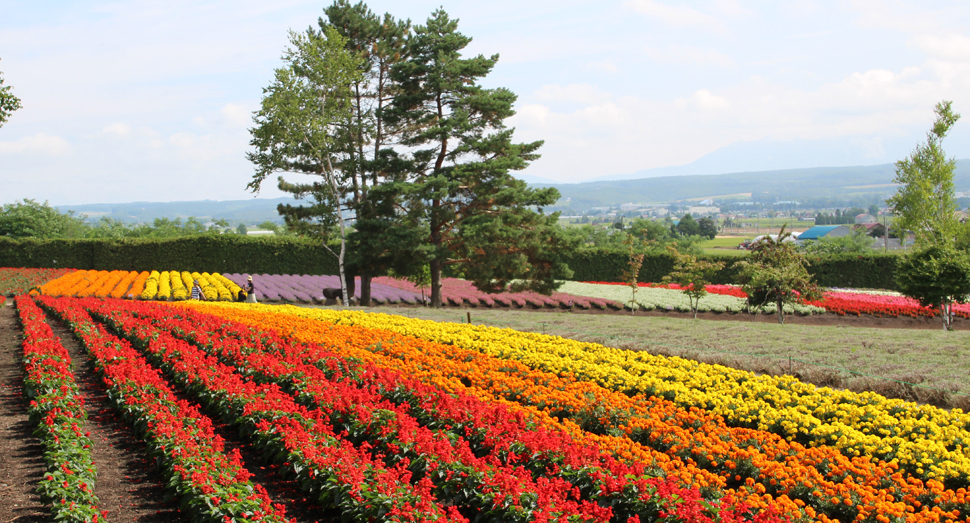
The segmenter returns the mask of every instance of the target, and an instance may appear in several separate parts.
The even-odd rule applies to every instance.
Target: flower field
[[[37,304],[73,327],[104,379],[119,410],[145,439],[185,510],[200,521],[285,521],[286,515],[214,434],[205,412],[216,412],[314,500],[352,521],[843,521],[875,522],[970,521],[970,415],[864,394],[816,388],[789,377],[757,376],[748,372],[508,329],[425,321],[381,314],[272,305],[185,301],[172,304],[113,299],[37,296]],[[104,520],[90,491],[98,471],[84,460],[90,442],[75,428],[86,413],[74,397],[69,358],[49,332],[40,310],[29,297],[16,299],[25,333],[24,349],[35,421],[61,445],[48,445],[47,498],[53,509],[71,507],[65,520]],[[185,394],[191,401],[174,401],[174,393]]]
[[[796,306],[794,310],[802,314],[810,313],[829,312],[841,315],[870,315],[890,317],[908,316],[913,317],[933,317],[938,313],[930,308],[921,306],[916,300],[902,296],[898,293],[842,290],[825,291],[822,299],[809,301],[803,306]],[[689,310],[689,303],[676,284],[662,284],[640,283],[636,299],[644,309],[676,310],[683,312]],[[747,296],[739,287],[731,285],[707,285],[709,295],[701,299],[699,311],[730,312],[740,311]],[[567,282],[561,289],[567,292],[612,299],[625,302],[630,300],[631,290],[627,284],[614,282]],[[953,308],[955,316],[970,318],[970,304],[956,304]],[[731,296],[740,300],[729,300]]]
[[[548,296],[533,292],[489,294],[476,289],[471,282],[455,278],[443,278],[442,287],[442,300],[444,304],[460,306],[466,304],[471,306],[500,307],[564,308],[593,309],[619,309],[623,307],[620,301],[611,298],[573,293],[569,291],[553,293]],[[376,277],[373,282],[416,293],[421,292],[415,285],[404,280],[386,277]]]
[[[42,269],[20,268],[0,268],[0,295],[9,296],[24,294],[28,292],[33,288],[44,284],[74,271],[74,269]]]
[[[199,280],[208,301],[235,301],[249,276],[253,276],[257,297],[261,301],[296,303],[324,303],[322,289],[339,287],[339,278],[335,276],[203,273],[183,271],[95,271],[63,269],[0,269],[0,292],[19,294],[39,286],[41,294],[56,296],[134,298],[144,300],[177,301],[188,299],[194,280]],[[631,291],[627,285],[614,282],[565,282],[558,292],[548,296],[532,292],[490,294],[479,291],[468,281],[444,277],[442,291],[443,304],[453,306],[594,310],[621,310],[628,307]],[[892,293],[833,290],[824,293],[824,299],[788,307],[787,312],[805,315],[829,312],[840,315],[870,315],[884,317],[933,317],[936,311],[920,306],[915,300]],[[637,295],[637,308],[644,310],[690,312],[689,301],[677,286],[640,283]],[[372,282],[372,299],[375,304],[418,304],[427,299],[419,288],[407,281],[388,277],[375,277]],[[709,294],[700,300],[698,311],[703,312],[738,313],[746,310],[744,292],[734,285],[708,285]],[[956,316],[970,319],[970,303],[953,306]],[[774,312],[773,305],[767,305],[762,312]],[[354,296],[360,297],[359,281]]]
[[[644,285],[638,288],[636,299],[639,309],[667,311],[687,312],[691,310],[687,296],[677,289]],[[631,289],[628,285],[576,282],[566,282],[561,288],[564,292],[580,295],[612,300],[617,302],[628,303],[631,297]],[[722,293],[712,291],[698,302],[698,312],[722,312],[737,313],[747,310],[746,299],[729,293],[726,288]],[[810,304],[800,305],[786,305],[786,312],[804,315],[824,313],[826,309]],[[775,312],[774,304],[763,307],[764,312]]]

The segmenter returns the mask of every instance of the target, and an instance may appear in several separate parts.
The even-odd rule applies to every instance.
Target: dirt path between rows
[[[85,428],[93,443],[92,458],[97,468],[97,478],[95,493],[99,499],[101,509],[107,511],[108,520],[114,522],[128,521],[145,523],[188,522],[171,503],[164,502],[165,487],[152,462],[148,461],[147,447],[116,412],[106,394],[105,387],[94,371],[93,363],[71,331],[58,321],[49,317],[48,323],[71,357],[76,380],[84,400],[88,418]]]
[[[98,482],[96,492],[104,508],[109,509],[109,521],[131,521],[158,523],[168,520],[175,522],[189,521],[170,505],[161,503],[165,491],[147,458],[146,445],[136,434],[114,411],[105,393],[105,388],[94,372],[92,362],[77,339],[67,327],[56,319],[49,317],[49,323],[75,362],[85,361],[84,370],[74,370],[88,408],[91,437],[95,444],[94,460],[98,466]],[[264,464],[259,453],[239,439],[236,431],[211,413],[206,413],[212,418],[214,432],[223,439],[227,453],[235,449],[241,453],[244,467],[252,474],[251,481],[266,488],[273,502],[284,505],[288,517],[300,523],[333,520],[334,514],[309,501],[294,482],[283,476],[276,466]],[[177,398],[195,404],[192,398],[170,383]],[[102,428],[91,422],[104,423]],[[94,412],[103,413],[96,418]]]
[[[21,360],[21,349],[22,335],[16,310],[9,306],[0,306],[0,457],[0,522],[39,523],[48,520],[49,513],[42,504],[34,490],[45,469],[41,456],[42,450],[38,439],[33,436],[23,395],[23,376]]]

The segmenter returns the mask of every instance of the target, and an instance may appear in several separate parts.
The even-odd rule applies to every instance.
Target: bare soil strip
[[[22,346],[22,334],[15,309],[10,306],[0,306],[0,523],[38,523],[46,521],[50,515],[34,490],[45,469],[42,459],[42,448],[38,439],[33,436],[23,395]]]

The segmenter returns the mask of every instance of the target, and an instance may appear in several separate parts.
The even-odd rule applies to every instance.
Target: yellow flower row
[[[122,298],[131,296],[146,300],[156,299],[161,300],[184,300],[188,298],[195,280],[199,280],[203,294],[207,300],[231,301],[238,295],[240,287],[219,273],[176,271],[145,271],[140,273],[135,271],[93,271],[81,270],[73,272],[47,283],[40,288],[40,293],[53,296],[72,296],[85,297],[89,296]]]
[[[575,378],[532,369],[519,362],[483,355],[474,351],[405,336],[379,328],[334,326],[318,319],[330,311],[261,305],[184,303],[191,308],[323,346],[345,356],[389,368],[450,391],[475,394],[485,400],[505,403],[543,424],[558,428],[615,456],[655,465],[688,485],[719,488],[753,503],[751,496],[773,494],[764,500],[781,507],[790,517],[815,516],[799,497],[823,512],[818,514],[820,522],[837,510],[833,506],[851,502],[856,511],[855,521],[868,521],[880,514],[900,520],[910,512],[909,521],[939,521],[932,516],[942,507],[960,506],[967,501],[965,489],[947,489],[938,481],[920,481],[894,471],[897,467],[868,458],[848,458],[829,445],[807,448],[764,431],[725,427],[720,417],[694,409],[678,408],[668,401],[648,399],[641,395],[627,396]],[[667,455],[649,447],[659,444],[668,447]],[[928,496],[935,499],[934,504],[913,502]],[[600,436],[580,429],[574,422],[579,422]],[[943,520],[962,519],[950,513]],[[637,442],[651,440],[650,446]]]
[[[892,462],[923,478],[945,479],[970,476],[970,416],[958,409],[951,411],[883,397],[874,393],[860,393],[816,387],[791,377],[758,376],[749,372],[677,358],[650,355],[645,352],[622,350],[558,337],[483,326],[434,322],[384,314],[285,307],[287,313],[343,324],[385,329],[440,343],[451,344],[490,355],[520,361],[530,367],[556,373],[569,373],[617,391],[663,397],[685,408],[699,407],[721,416],[730,424],[770,431],[791,440],[800,440],[812,445],[834,445],[849,457],[865,455]]]

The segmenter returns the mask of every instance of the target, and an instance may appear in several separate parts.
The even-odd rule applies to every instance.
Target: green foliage
[[[952,245],[943,244],[930,246],[913,252],[900,261],[897,273],[897,279],[900,291],[904,294],[919,301],[923,305],[937,309],[941,314],[945,330],[952,330],[953,315],[952,304],[965,303],[970,297],[970,255],[966,252],[955,249]]]
[[[22,107],[21,100],[11,92],[11,86],[4,86],[4,80],[1,71],[0,74],[0,128],[7,122],[12,113]]]
[[[809,263],[798,251],[793,242],[786,241],[791,235],[782,228],[776,239],[768,236],[757,243],[751,257],[751,261],[740,261],[740,281],[743,289],[749,296],[748,301],[751,306],[760,307],[770,303],[775,303],[777,307],[777,316],[780,324],[784,324],[785,320],[784,305],[798,303],[808,299],[821,299],[821,288],[814,283],[807,269]]]
[[[281,232],[279,225],[274,222],[267,220],[257,225],[258,229],[271,231],[277,234]]]
[[[568,276],[568,268],[562,258],[568,240],[557,226],[558,215],[546,216],[529,209],[554,204],[560,195],[555,189],[529,189],[525,183],[512,177],[509,171],[522,170],[535,159],[542,142],[513,143],[513,129],[505,127],[505,120],[514,115],[515,94],[504,88],[487,89],[479,83],[494,68],[499,56],[462,58],[462,51],[472,39],[457,31],[457,22],[439,7],[423,26],[416,27],[407,47],[407,58],[393,66],[391,78],[399,86],[387,115],[390,124],[402,130],[400,145],[407,151],[394,166],[401,177],[393,183],[399,192],[394,196],[403,207],[404,227],[426,234],[417,245],[399,251],[396,255],[430,264],[432,280],[431,305],[441,305],[441,276],[445,266],[462,273],[480,289],[489,292],[504,290],[513,280],[540,292],[550,292],[557,287],[556,280]]]
[[[800,248],[804,253],[812,255],[824,255],[848,253],[865,253],[870,251],[874,242],[873,238],[864,227],[860,226],[852,228],[852,233],[848,235],[839,237],[823,237],[816,241],[806,241]]]
[[[256,172],[247,187],[257,193],[266,178],[275,173],[297,173],[320,176],[320,180],[294,184],[279,176],[278,189],[292,194],[298,199],[309,199],[309,206],[280,205],[278,209],[289,227],[305,235],[327,238],[338,225],[339,210],[348,190],[348,185],[336,159],[345,149],[350,127],[351,85],[361,77],[361,59],[345,48],[346,39],[330,26],[321,31],[309,29],[304,33],[289,32],[290,46],[283,54],[284,66],[275,70],[274,81],[264,91],[261,107],[254,116],[255,127],[251,129],[254,151],[246,155],[256,168]]]
[[[676,226],[677,232],[685,236],[697,236],[701,234],[700,224],[688,213],[682,217]]]
[[[248,234],[248,230],[245,224],[240,223],[236,228],[236,233],[244,236]]]
[[[956,168],[956,159],[947,159],[940,143],[961,115],[952,111],[952,102],[944,101],[936,104],[935,111],[937,116],[924,144],[919,144],[907,159],[896,162],[896,183],[902,186],[887,202],[895,216],[894,226],[914,232],[917,250],[952,241],[957,234],[958,222],[955,216],[956,206],[954,191],[954,172]]]
[[[672,245],[668,249],[674,260],[674,267],[671,273],[663,277],[662,281],[680,285],[683,293],[688,296],[691,309],[696,320],[699,301],[707,294],[706,285],[711,284],[713,279],[725,266],[725,262],[713,262],[699,259],[696,255],[679,253]]]
[[[634,314],[638,306],[636,299],[636,295],[639,288],[638,281],[638,276],[644,260],[645,254],[637,249],[639,242],[635,237],[631,235],[625,241],[628,247],[628,267],[622,272],[621,279],[631,287],[631,299],[628,303]]]
[[[895,274],[897,270],[897,265],[901,258],[899,254],[871,251],[864,254],[837,254],[821,256],[810,255],[806,257],[810,262],[808,269],[814,280],[820,285],[826,287],[863,288],[897,290]]]
[[[76,216],[71,212],[63,214],[52,207],[46,201],[41,204],[29,198],[12,204],[5,204],[0,210],[0,236],[11,238],[76,238],[84,236],[87,228],[82,218]]]
[[[31,238],[16,240],[0,237],[0,266],[11,267],[44,268],[68,267],[77,269],[146,271],[155,270],[182,270],[204,272],[294,274],[338,274],[336,261],[318,241],[291,237],[249,237],[234,235],[206,235],[167,239],[37,239]]]
[[[699,231],[700,236],[711,240],[715,238],[717,234],[717,225],[714,219],[708,217],[704,217],[698,221]]]

